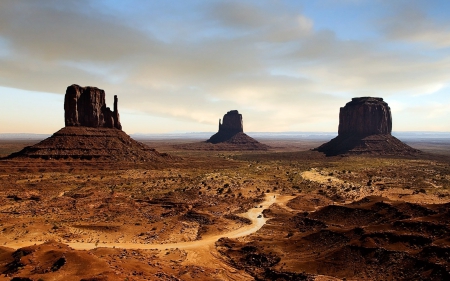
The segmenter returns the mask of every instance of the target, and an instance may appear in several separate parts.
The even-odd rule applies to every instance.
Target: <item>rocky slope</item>
[[[171,158],[166,154],[160,153],[141,143],[134,140],[121,130],[105,128],[73,127],[64,127],[50,137],[33,146],[27,147],[22,150],[7,157],[8,158],[23,158],[52,159],[65,159],[96,160],[127,161],[137,161],[141,162],[152,161],[164,161]]]

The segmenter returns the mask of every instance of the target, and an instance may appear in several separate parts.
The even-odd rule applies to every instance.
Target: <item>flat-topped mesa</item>
[[[106,107],[105,96],[105,91],[94,87],[82,87],[75,84],[68,87],[66,91],[64,104],[65,116],[65,126],[80,126],[98,128],[115,128],[121,130],[122,128],[118,111],[118,100],[117,96],[114,96],[114,112],[108,107]]]
[[[358,135],[363,136],[383,134],[390,135],[392,130],[392,118],[390,108],[386,102],[384,102],[382,98],[366,97],[361,97],[357,98],[353,98],[352,101],[347,103],[344,107],[340,108],[338,136],[347,135]]]
[[[392,127],[392,118],[390,109],[388,105],[382,98],[366,97],[354,98],[340,109],[338,136],[314,149],[321,152],[329,156],[348,154],[364,154],[387,155],[411,155],[421,152],[410,147],[391,135]]]
[[[232,135],[232,134],[236,134],[240,132],[243,132],[243,127],[242,114],[239,114],[238,110],[231,110],[224,115],[222,124],[221,125],[221,120],[219,118],[219,132],[221,132]]]

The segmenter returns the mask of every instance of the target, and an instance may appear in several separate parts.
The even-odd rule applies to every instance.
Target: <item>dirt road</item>
[[[162,244],[152,244],[130,243],[97,243],[81,242],[65,243],[74,249],[81,250],[88,250],[100,247],[114,248],[131,249],[159,249],[159,250],[176,248],[181,249],[191,249],[214,245],[215,242],[222,237],[235,238],[246,236],[256,232],[266,223],[267,219],[262,214],[263,210],[269,208],[272,204],[277,203],[284,204],[295,196],[281,196],[277,194],[267,193],[266,196],[265,201],[259,204],[257,208],[253,208],[240,215],[251,220],[252,224],[240,228],[230,232],[211,236],[206,236],[199,240],[186,242],[182,242]],[[19,242],[15,243],[8,243],[3,246],[17,249],[23,247],[30,246],[36,244],[35,242]]]

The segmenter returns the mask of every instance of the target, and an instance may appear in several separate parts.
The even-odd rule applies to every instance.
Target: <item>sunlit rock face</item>
[[[115,128],[121,130],[122,128],[118,111],[118,100],[117,96],[114,96],[114,111],[111,111],[109,107],[106,107],[105,96],[105,91],[94,87],[83,87],[74,84],[68,87],[66,91],[64,104],[65,116],[65,126],[80,126],[98,128]]]
[[[382,98],[366,97],[361,97],[357,98],[353,98],[351,102],[348,103],[340,109],[338,135],[356,135],[365,136],[377,134],[391,134],[392,128],[392,118],[390,108],[386,102],[384,102]]]

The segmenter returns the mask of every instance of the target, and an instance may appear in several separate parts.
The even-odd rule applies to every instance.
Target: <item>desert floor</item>
[[[310,149],[319,146],[323,141],[262,140],[273,148],[268,151],[258,152],[181,150],[176,147],[187,140],[144,140],[149,146],[179,157],[157,167],[136,163],[112,163],[86,160],[68,161],[44,160],[0,160],[0,280],[105,280],[421,280],[450,280],[450,141],[409,143],[425,153],[406,157],[352,156],[327,157]],[[0,144],[0,156],[5,156],[35,142],[3,140]]]

